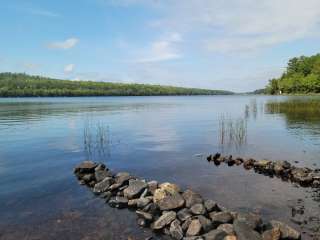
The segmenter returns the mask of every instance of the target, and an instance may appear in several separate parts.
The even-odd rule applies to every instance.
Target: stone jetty
[[[175,184],[171,183],[159,183],[156,181],[148,181],[144,179],[140,179],[125,172],[113,173],[104,165],[89,161],[84,161],[75,168],[74,172],[81,184],[87,186],[96,194],[105,199],[106,203],[115,208],[128,208],[136,211],[137,219],[137,223],[142,227],[148,227],[157,233],[168,235],[173,239],[198,240],[279,240],[283,239],[290,240],[302,239],[300,233],[285,223],[273,220],[269,222],[263,222],[259,215],[252,213],[231,211],[223,207],[211,199],[205,199],[199,194],[189,189],[183,190]]]
[[[223,156],[219,153],[215,153],[217,154],[212,154],[207,157],[207,160],[214,163],[215,165],[219,165],[223,163],[227,164],[228,166],[241,165],[247,170],[254,169],[255,172],[266,175],[271,177],[275,176],[287,181],[289,180],[300,185],[300,186],[307,187],[320,188],[320,169],[314,169],[297,167],[293,165],[286,161],[257,160],[251,158],[245,159],[239,157],[235,158],[231,155],[227,156]]]

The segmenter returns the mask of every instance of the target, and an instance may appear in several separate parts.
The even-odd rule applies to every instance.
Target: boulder
[[[207,211],[209,212],[214,211],[218,211],[219,209],[217,203],[214,201],[209,199],[204,201],[204,205]]]
[[[219,229],[214,229],[216,230],[211,230],[211,231],[203,235],[204,239],[207,240],[224,240],[224,239],[227,235],[227,233]]]
[[[94,173],[95,169],[97,166],[97,164],[91,161],[85,161],[81,163],[75,167],[74,172],[77,176],[81,174],[83,174]]]
[[[180,208],[184,206],[184,202],[185,202],[183,198],[177,191],[170,187],[168,188],[167,189],[168,185],[167,186],[156,190],[153,197],[153,201],[159,206],[160,210],[170,210]],[[170,189],[169,190],[169,191],[166,190]]]
[[[193,219],[195,220],[192,220],[188,227],[188,229],[186,235],[187,236],[195,236],[199,234],[201,230],[202,227],[200,221],[197,219]]]
[[[244,159],[243,166],[244,168],[248,170],[252,168],[253,168],[254,164],[256,160],[252,159],[246,159],[245,161]]]
[[[171,223],[169,231],[170,231],[170,234],[173,239],[180,240],[183,238],[183,231],[180,225],[180,223],[177,219],[175,220]]]
[[[198,221],[199,220],[203,230],[206,232],[210,231],[213,227],[211,220],[205,217],[205,216],[200,215],[198,216],[197,217]]]
[[[238,240],[238,238],[234,235],[230,235],[226,236],[223,240]]]
[[[117,196],[115,197],[114,197],[109,200],[109,204],[111,207],[120,208],[126,208],[128,204],[128,199],[124,197],[121,197]]]
[[[233,225],[231,224],[223,224],[219,225],[217,229],[221,230],[225,232],[229,235],[231,235],[235,234]]]
[[[232,223],[233,219],[233,218],[230,212],[212,212],[209,214],[211,219],[214,226],[217,226],[221,224],[228,223]]]
[[[140,195],[144,190],[147,186],[146,182],[139,180],[132,180],[129,182],[129,186],[124,190],[124,196],[128,198],[128,199],[132,199],[136,197],[139,197]]]
[[[283,223],[278,221],[273,220],[269,222],[273,228],[279,228],[281,233],[281,239],[296,240],[302,239],[301,238],[301,234],[297,231],[291,227]]]
[[[118,173],[115,177],[115,183],[121,186],[128,183],[129,180],[133,178],[134,177],[130,176],[130,174],[126,172],[122,172]]]
[[[149,213],[143,211],[137,210],[136,213],[139,217],[144,219],[148,221],[152,221],[153,220],[153,216]]]
[[[181,210],[177,212],[177,216],[179,220],[183,222],[192,216],[192,215],[189,209],[185,208],[181,209]]]
[[[262,238],[260,234],[254,230],[253,230],[251,226],[248,225],[244,222],[243,222],[236,220],[233,224],[234,230],[238,239],[239,240],[262,240]]]
[[[189,217],[186,221],[185,220],[181,226],[184,232],[186,232],[189,226],[192,221],[191,217],[190,219]]]
[[[149,198],[138,198],[136,204],[137,208],[143,208],[148,205],[151,201]]]
[[[167,183],[163,183],[159,185],[159,188],[171,194],[173,194],[181,191],[179,186],[178,185],[166,182]]]
[[[112,177],[112,175],[109,171],[103,170],[99,170],[101,169],[97,170],[96,170],[94,174],[95,176],[96,181],[99,182],[108,177]]]
[[[253,229],[258,230],[260,227],[262,223],[262,220],[260,216],[256,214],[252,213],[238,213],[236,219],[239,221],[244,222]]]
[[[186,190],[182,195],[185,200],[186,204],[186,207],[189,208],[195,204],[199,203],[203,203],[203,201],[202,197],[198,194],[190,190]]]
[[[107,177],[105,178],[101,181],[94,185],[93,192],[96,193],[101,193],[107,191],[110,186],[111,186],[113,182],[113,178],[109,177]]]
[[[202,203],[198,203],[193,205],[192,206],[190,209],[191,211],[194,215],[202,215],[206,213],[206,210],[203,204]]]
[[[281,232],[279,228],[273,228],[269,230],[268,230],[264,232],[263,231],[262,238],[264,240],[280,240],[281,238]]]
[[[148,187],[148,188],[152,195],[153,195],[155,191],[158,187],[158,182],[156,181],[150,181],[147,183]]]
[[[163,228],[167,225],[168,225],[173,221],[176,219],[176,213],[173,211],[168,211],[170,212],[166,212],[162,215],[153,223],[152,228],[155,230],[159,230]]]

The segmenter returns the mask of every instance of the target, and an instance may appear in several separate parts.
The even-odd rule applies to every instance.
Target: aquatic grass
[[[246,143],[247,139],[247,122],[245,119],[241,118],[235,119],[229,118],[223,115],[221,115],[219,119],[219,142],[221,146],[225,145],[226,144],[231,145],[240,146]]]

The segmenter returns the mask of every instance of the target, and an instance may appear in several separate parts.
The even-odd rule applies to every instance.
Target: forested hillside
[[[18,97],[49,96],[140,96],[163,95],[205,95],[228,94],[232,94],[232,92],[217,90],[211,90],[192,88],[187,88],[155,85],[139,84],[128,84],[104,82],[82,81],[59,80],[38,76],[33,76],[17,73],[0,73],[0,97]]]
[[[286,70],[280,78],[270,80],[268,85],[266,88],[266,92],[270,94],[289,93],[320,93],[320,54],[309,57],[303,56],[293,58],[289,60]]]

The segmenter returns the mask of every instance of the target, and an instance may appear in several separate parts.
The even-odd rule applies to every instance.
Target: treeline
[[[286,70],[280,78],[271,79],[265,90],[265,92],[269,94],[294,93],[320,93],[320,54],[309,57],[303,56],[293,58],[289,60]]]
[[[192,88],[187,88],[168,86],[141,84],[130,84],[105,82],[83,81],[60,80],[37,76],[32,76],[21,73],[0,73],[0,97],[36,97],[71,96],[132,96],[183,95],[209,95],[228,94],[232,94],[232,92],[219,90],[212,90]]]

